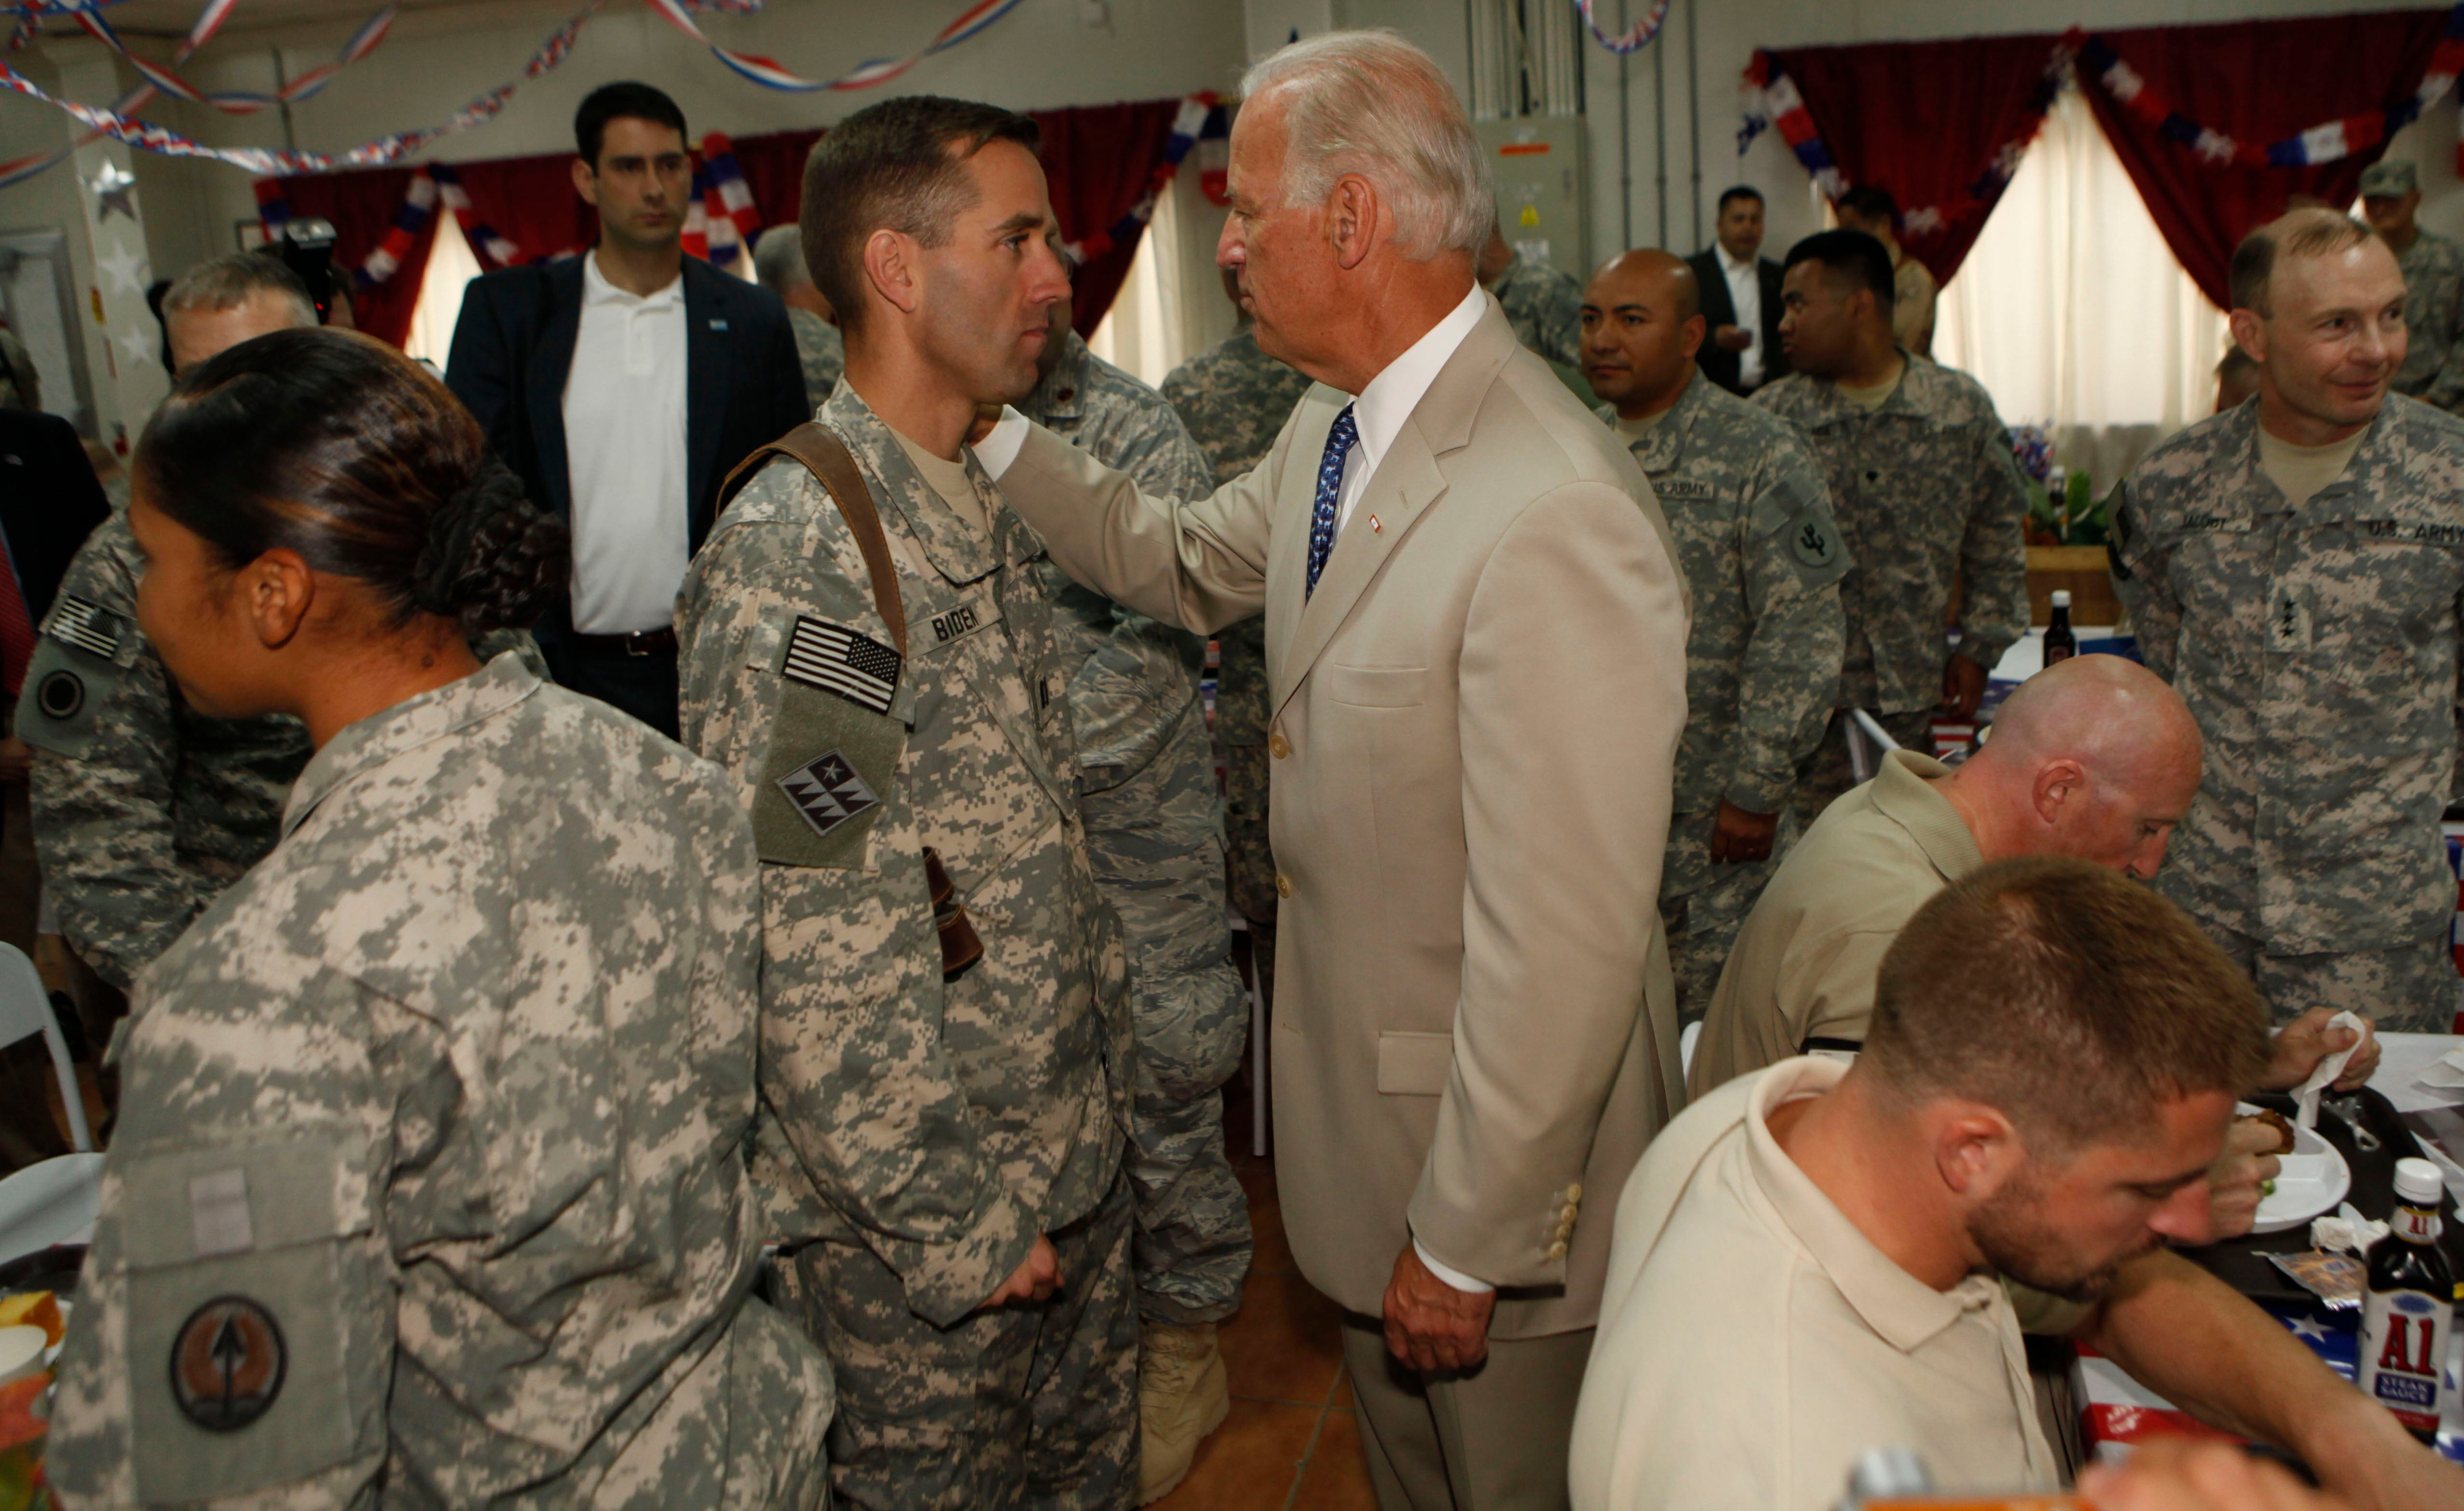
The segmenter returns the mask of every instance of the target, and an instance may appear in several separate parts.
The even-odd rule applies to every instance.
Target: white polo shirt
[[[585,255],[580,328],[562,399],[572,506],[572,621],[578,632],[619,634],[668,626],[690,556],[690,488],[687,443],[687,328],[682,275],[647,297],[619,289],[603,276],[594,253]]]

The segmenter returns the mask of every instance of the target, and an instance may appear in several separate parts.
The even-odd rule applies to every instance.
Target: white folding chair
[[[0,943],[0,1047],[41,1034],[50,1052],[76,1152],[38,1163],[0,1180],[0,1263],[63,1241],[81,1241],[90,1232],[98,1210],[103,1155],[95,1151],[75,1070],[43,981],[26,953]]]

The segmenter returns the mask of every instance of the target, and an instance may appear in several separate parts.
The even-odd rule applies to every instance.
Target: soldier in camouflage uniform
[[[1268,825],[1268,685],[1265,661],[1265,620],[1261,614],[1221,630],[1215,736],[1225,761],[1227,867],[1231,903],[1250,924],[1252,961],[1262,997],[1271,1006],[1278,896]],[[1246,324],[1240,332],[1179,365],[1161,387],[1208,459],[1218,486],[1244,474],[1265,458],[1311,379],[1264,354]],[[1226,294],[1238,302],[1231,274],[1225,274]]]
[[[1221,1087],[1240,1064],[1247,1031],[1245,997],[1229,957],[1221,806],[1198,681],[1203,640],[1122,607],[1072,581],[1048,560],[1043,563],[1056,637],[1078,661],[1069,689],[1088,846],[1101,889],[1123,922],[1138,1054],[1129,1172],[1138,1215],[1134,1259],[1141,1316],[1142,1503],[1165,1493],[1183,1477],[1199,1441],[1229,1413],[1228,1381],[1215,1340],[1215,1325],[1237,1309],[1252,1249],[1245,1196],[1225,1154]],[[1216,487],[1206,462],[1171,406],[1154,390],[1090,352],[1070,325],[1071,299],[1054,302],[1039,383],[1014,406],[1159,497],[1204,497]]]
[[[2456,900],[2438,827],[2455,764],[2460,590],[2464,590],[2464,421],[2385,389],[2406,357],[2403,275],[2385,244],[2343,215],[2314,209],[2255,231],[2233,259],[2233,337],[2260,364],[2259,398],[2167,439],[2125,479],[2116,502],[2116,568],[2136,585],[2139,641],[2147,665],[2182,692],[2205,736],[2205,778],[2157,883],[2251,972],[2279,1022],[2318,1005],[2366,1013],[2387,1029],[2448,1032],[2458,1004],[2458,975],[2446,941]],[[2361,311],[2320,339],[2328,311]],[[2357,397],[2341,384],[2376,384]]]
[[[220,892],[275,846],[285,796],[311,754],[305,728],[285,714],[224,720],[198,713],[184,701],[135,622],[136,584],[144,568],[122,504],[90,535],[70,564],[39,638],[15,717],[14,733],[36,749],[30,781],[33,827],[46,886],[67,942],[104,981],[123,993]],[[164,317],[176,347],[192,363],[257,334],[316,324],[304,288],[277,260],[250,255],[197,269],[166,292]],[[503,629],[477,636],[472,646],[483,659],[515,648],[544,674],[528,632]]]
[[[1576,279],[1547,263],[1513,250],[1494,224],[1476,266],[1481,282],[1500,304],[1518,341],[1573,378],[1580,372],[1583,336],[1579,314],[1584,290]]]
[[[104,1168],[101,1210],[64,1352],[46,1456],[50,1480],[73,1505],[423,1503],[657,1508],[819,1507],[831,1383],[820,1353],[752,1295],[759,1246],[741,1154],[756,1110],[759,888],[751,838],[726,775],[603,705],[544,684],[511,652],[478,668],[458,644],[461,625],[533,614],[565,573],[563,530],[526,508],[510,474],[486,482],[484,438],[445,388],[397,354],[337,332],[280,334],[204,369],[244,371],[254,392],[175,396],[148,431],[138,523],[154,555],[148,616],[193,697],[275,701],[320,725],[374,693],[395,701],[327,734],[282,814],[282,842],[147,973],[121,1059],[124,1109]],[[211,599],[269,538],[333,560],[338,532],[371,525],[399,550],[346,557],[368,575],[322,578],[277,651]],[[383,433],[362,455],[391,486],[288,489],[232,511],[185,514],[201,474],[260,467]]]
[[[1134,1052],[1118,924],[1100,895],[1083,831],[1067,690],[1084,658],[1056,635],[1036,539],[960,444],[978,405],[1031,386],[1045,304],[1066,292],[1030,120],[988,106],[914,97],[874,105],[834,127],[810,164],[803,237],[818,280],[845,319],[850,370],[818,418],[849,450],[885,532],[905,628],[903,656],[843,509],[801,463],[773,459],[736,495],[688,572],[678,604],[685,735],[736,777],[763,865],[762,1086],[778,1135],[755,1151],[754,1183],[770,1209],[779,1295],[831,1355],[841,1393],[831,1437],[833,1493],[842,1507],[1127,1507],[1136,1494],[1138,1319],[1131,1268],[1133,1203],[1122,1172]],[[926,858],[935,853],[983,943],[980,959],[945,968]],[[908,305],[891,302],[861,257],[884,236],[899,236]],[[865,393],[889,392],[914,436],[896,431]],[[933,250],[889,230],[941,218]]]
[[[2407,291],[2408,350],[2392,383],[2393,391],[2453,412],[2464,412],[2464,251],[2452,240],[2422,230],[2415,217],[2420,199],[2416,164],[2407,160],[2383,160],[2364,171],[2359,186],[2365,216],[2396,254]]]
[[[1799,740],[1833,706],[1844,636],[1837,583],[1851,565],[1833,523],[1821,470],[1796,427],[1721,389],[1697,370],[1695,356],[1706,333],[1695,274],[1682,258],[1646,249],[1619,255],[1595,274],[1582,305],[1587,381],[1607,399],[1598,416],[1627,439],[1665,513],[1693,598],[1684,729],[1659,899],[1684,1021],[1705,1015],[1739,930],[1796,835],[1790,804]]]
[[[2005,427],[1981,383],[1895,347],[1891,327],[1895,277],[1887,252],[1872,236],[1845,230],[1821,232],[1797,244],[1787,259],[1781,330],[1794,372],[1757,390],[1750,401],[1804,429],[1822,465],[1842,543],[1853,564],[1839,585],[1847,637],[1836,710],[1815,752],[1799,765],[1796,806],[1804,824],[1854,781],[1847,741],[1850,709],[1870,710],[1897,744],[1930,755],[1930,717],[1938,704],[1955,719],[1973,716],[1991,668],[2027,630],[2029,613],[2023,525],[2027,499]],[[1947,654],[1944,626],[1954,579],[1961,590],[1958,647]]]
[[[818,294],[804,262],[799,227],[784,224],[765,230],[755,244],[755,271],[759,283],[781,297],[786,307],[802,367],[808,405],[817,408],[826,401],[843,375],[845,361],[843,337],[829,320],[827,301]]]

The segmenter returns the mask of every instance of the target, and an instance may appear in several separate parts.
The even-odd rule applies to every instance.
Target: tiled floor
[[[1367,1511],[1375,1504],[1361,1454],[1356,1418],[1341,1360],[1339,1309],[1300,1277],[1285,1240],[1271,1161],[1250,1156],[1244,1085],[1233,1090],[1234,1116],[1227,1118],[1236,1166],[1249,1200],[1256,1251],[1241,1311],[1219,1333],[1234,1400],[1229,1419],[1200,1449],[1188,1478],[1154,1511]]]

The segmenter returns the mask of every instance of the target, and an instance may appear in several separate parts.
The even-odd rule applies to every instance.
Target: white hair
[[[783,297],[812,283],[804,257],[799,226],[791,223],[771,228],[761,233],[755,244],[753,261],[758,281],[764,287]]]
[[[1276,90],[1284,106],[1287,148],[1279,192],[1283,205],[1319,205],[1343,174],[1358,174],[1371,182],[1394,210],[1397,245],[1413,260],[1424,261],[1445,251],[1478,252],[1489,235],[1496,212],[1488,166],[1463,107],[1431,56],[1389,29],[1327,33],[1287,45],[1252,65],[1242,81],[1242,95],[1250,101]]]

